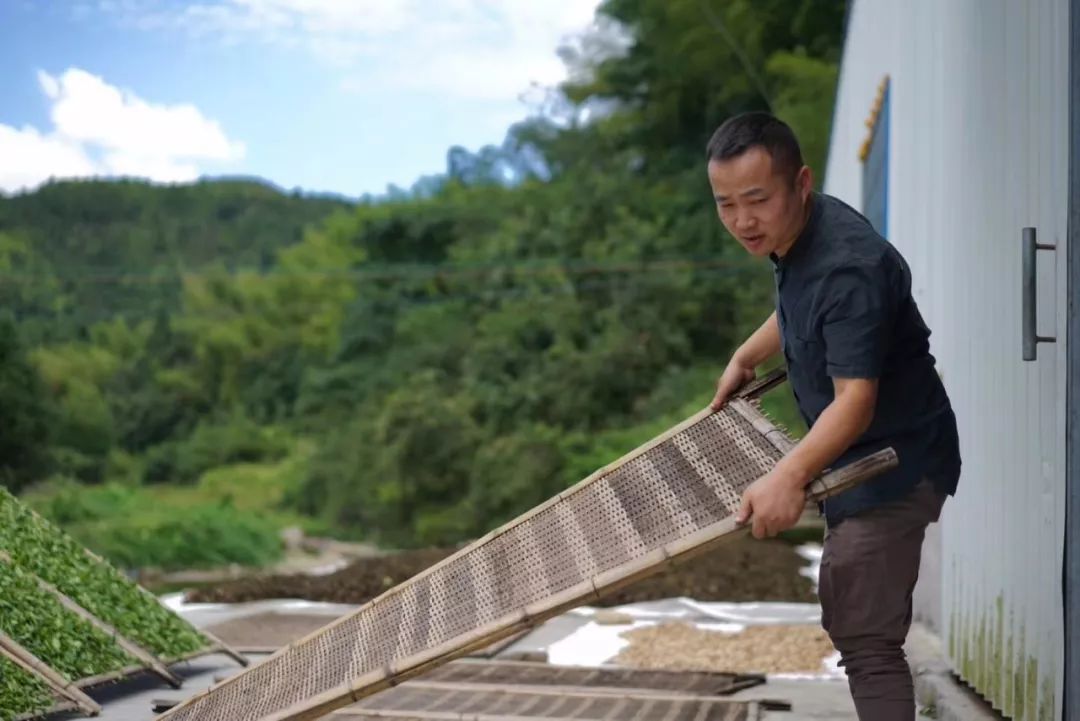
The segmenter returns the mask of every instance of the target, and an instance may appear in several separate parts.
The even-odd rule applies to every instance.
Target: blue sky
[[[162,182],[183,182],[204,175],[258,175],[289,189],[357,195],[382,192],[392,183],[406,188],[421,175],[443,171],[446,151],[454,144],[473,149],[502,140],[508,125],[526,116],[543,89],[564,79],[566,71],[555,51],[562,40],[584,31],[592,21],[598,0],[0,0],[0,155],[0,192],[31,189],[50,177],[135,176]]]

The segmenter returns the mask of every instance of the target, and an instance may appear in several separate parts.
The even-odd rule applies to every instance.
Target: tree
[[[219,181],[159,188],[131,181],[54,183],[34,193],[0,199],[0,277],[0,305],[13,307],[32,360],[56,406],[51,458],[82,481],[140,479],[145,483],[197,483],[205,474],[237,462],[276,462],[295,447],[314,448],[286,493],[294,509],[330,521],[337,530],[396,545],[453,543],[487,530],[647,439],[712,396],[712,382],[736,342],[768,314],[772,288],[769,267],[748,257],[717,220],[705,171],[704,146],[717,125],[736,112],[768,108],[793,125],[819,178],[827,143],[845,6],[844,0],[603,0],[596,29],[564,50],[571,79],[551,91],[540,113],[513,127],[500,145],[447,151],[446,171],[376,199],[347,203],[283,193],[259,182]],[[33,385],[14,379],[1,392],[30,399],[21,405],[0,400],[0,413],[35,407]],[[7,428],[42,428],[26,419]]]
[[[8,314],[0,317],[0,483],[14,491],[43,478],[49,471],[49,454],[51,439],[52,417],[45,389],[36,371],[30,363],[20,343],[17,326]]]

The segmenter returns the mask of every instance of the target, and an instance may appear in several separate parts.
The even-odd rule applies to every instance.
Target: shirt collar
[[[785,256],[781,257],[772,252],[769,257],[777,269],[789,267],[808,252],[817,234],[816,232],[821,213],[822,202],[819,192],[813,191],[810,197],[811,210],[806,224]]]

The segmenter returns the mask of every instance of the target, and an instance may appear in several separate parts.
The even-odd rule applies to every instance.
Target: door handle
[[[1054,336],[1046,337],[1037,335],[1036,327],[1037,317],[1036,286],[1036,253],[1040,250],[1056,251],[1056,245],[1038,243],[1036,227],[1024,227],[1022,231],[1022,356],[1024,361],[1034,361],[1037,357],[1037,344],[1057,342]]]

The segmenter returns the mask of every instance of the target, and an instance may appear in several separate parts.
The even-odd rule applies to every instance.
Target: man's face
[[[803,167],[794,180],[773,170],[772,158],[764,148],[752,147],[741,155],[724,161],[709,161],[708,175],[717,204],[720,219],[729,232],[754,256],[761,257],[774,253],[782,257],[791,246],[806,222],[805,210],[811,188],[810,168]]]

